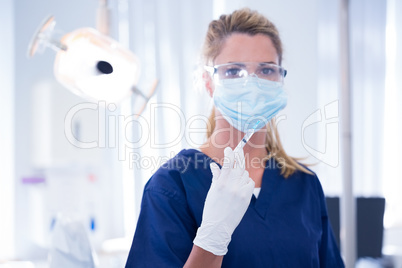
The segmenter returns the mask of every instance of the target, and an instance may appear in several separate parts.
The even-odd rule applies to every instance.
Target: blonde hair
[[[209,25],[203,48],[203,55],[205,63],[211,63],[219,54],[225,40],[233,33],[243,33],[251,35],[263,34],[269,37],[272,41],[277,53],[280,66],[282,62],[282,43],[279,36],[279,33],[275,25],[262,15],[255,11],[245,8],[234,11],[232,14],[226,15],[221,15],[218,20],[213,20]]]
[[[203,53],[204,63],[208,65],[212,64],[215,59],[220,53],[225,40],[233,33],[244,33],[249,35],[264,34],[270,38],[277,52],[279,63],[281,66],[283,49],[278,30],[274,24],[265,17],[257,12],[246,8],[234,11],[231,15],[221,15],[218,20],[213,20],[209,25],[203,48]],[[293,174],[297,169],[309,174],[313,173],[296,161],[300,160],[287,155],[281,143],[275,120],[273,118],[267,126],[267,130],[266,149],[268,153],[264,160],[268,160],[273,158],[281,165],[281,174],[286,178]],[[209,119],[209,123],[207,127],[207,138],[211,136],[215,127],[215,111],[213,108]]]

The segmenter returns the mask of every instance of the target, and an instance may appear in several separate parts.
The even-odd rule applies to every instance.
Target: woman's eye
[[[241,69],[239,68],[230,68],[225,71],[225,76],[227,77],[231,77],[240,76]]]
[[[264,67],[266,68],[262,68],[260,71],[261,74],[266,75],[272,75],[276,73],[274,72],[276,72],[274,68]]]

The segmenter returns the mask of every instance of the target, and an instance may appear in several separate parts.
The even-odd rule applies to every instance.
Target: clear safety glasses
[[[220,80],[242,78],[250,76],[255,76],[259,78],[275,82],[283,83],[285,75],[286,77],[287,72],[284,68],[278,65],[270,63],[260,62],[234,62],[212,66],[205,66],[205,68],[211,75],[211,76]]]

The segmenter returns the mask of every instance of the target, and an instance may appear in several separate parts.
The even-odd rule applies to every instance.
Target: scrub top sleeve
[[[343,268],[345,267],[342,259],[340,253],[339,249],[336,242],[328,216],[327,210],[324,193],[321,185],[317,177],[316,182],[317,180],[318,192],[320,199],[321,212],[322,230],[322,234],[320,247],[319,251],[320,261],[320,267],[333,268]]]
[[[126,268],[131,267],[183,267],[191,251],[193,244],[193,240],[196,234],[197,226],[184,200],[181,200],[173,194],[162,189],[145,190],[143,197],[140,214],[132,245],[126,265]]]

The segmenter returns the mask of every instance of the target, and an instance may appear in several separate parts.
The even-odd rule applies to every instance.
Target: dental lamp
[[[49,16],[40,26],[33,36],[28,48],[28,57],[32,57],[38,52],[43,52],[46,47],[53,49],[56,53],[54,64],[54,74],[58,82],[74,93],[86,99],[93,101],[104,101],[108,103],[118,103],[133,93],[145,99],[145,105],[140,109],[138,115],[142,112],[149,99],[153,94],[157,85],[157,79],[153,84],[149,93],[145,94],[136,87],[139,79],[140,69],[140,63],[137,57],[130,51],[108,36],[92,28],[81,28],[63,35],[58,38],[59,32],[54,29],[56,23],[53,16]]]

